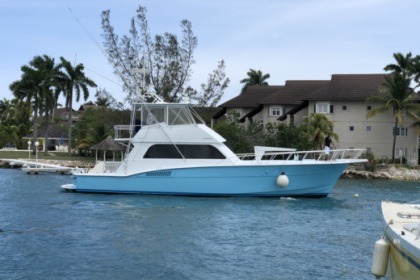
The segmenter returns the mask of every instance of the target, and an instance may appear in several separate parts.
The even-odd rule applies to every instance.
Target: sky
[[[271,75],[269,85],[282,85],[287,80],[329,80],[332,74],[357,74],[384,73],[383,69],[387,64],[394,63],[393,52],[420,54],[420,42],[418,18],[420,11],[420,1],[415,0],[206,0],[7,0],[0,0],[0,99],[14,98],[8,86],[21,77],[21,66],[26,65],[37,55],[49,55],[59,62],[60,55],[72,62],[85,64],[85,75],[94,80],[100,88],[104,88],[119,101],[123,101],[126,94],[122,90],[121,83],[101,50],[102,43],[101,12],[109,9],[111,13],[111,23],[120,36],[128,34],[130,19],[136,15],[138,5],[146,6],[151,36],[168,32],[181,36],[180,22],[184,19],[191,21],[193,31],[199,40],[194,54],[196,62],[192,67],[193,72],[189,85],[197,89],[207,81],[207,77],[217,66],[218,61],[224,59],[226,66],[226,74],[231,82],[219,104],[238,95],[243,85],[239,81],[247,77],[246,73],[251,69],[260,70]],[[93,88],[89,100],[95,101]]]

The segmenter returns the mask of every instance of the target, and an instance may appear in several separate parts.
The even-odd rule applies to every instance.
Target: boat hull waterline
[[[145,172],[128,176],[112,174],[107,175],[83,174],[73,174],[73,183],[61,187],[66,190],[89,193],[130,193],[164,195],[203,196],[239,196],[262,197],[290,197],[294,196],[317,197],[324,197],[328,195],[349,163],[328,163],[330,164],[290,165],[281,165],[231,166],[176,168]],[[281,187],[275,182],[282,172],[286,173],[290,183],[285,187]]]

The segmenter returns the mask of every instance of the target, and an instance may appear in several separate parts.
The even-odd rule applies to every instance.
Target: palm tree
[[[410,52],[405,55],[405,56],[401,53],[394,53],[393,56],[396,61],[396,64],[389,64],[383,68],[386,71],[390,71],[394,73],[397,73],[402,74],[407,76],[411,76],[415,71],[414,62],[415,58],[413,58],[411,52]]]
[[[418,85],[413,88],[416,88],[420,86],[420,55],[418,55],[413,59],[414,69],[414,80],[417,84]]]
[[[321,149],[324,145],[324,138],[328,135],[338,141],[339,138],[337,134],[333,132],[333,122],[324,114],[317,113],[313,113],[304,119],[302,129],[303,127],[303,134],[306,139],[313,150],[317,150]]]
[[[414,99],[415,95],[414,91],[410,87],[412,79],[403,71],[395,71],[391,77],[385,77],[385,82],[380,90],[380,95],[370,97],[365,102],[378,104],[378,107],[374,108],[367,113],[368,118],[372,117],[378,114],[386,113],[392,110],[395,118],[395,123],[393,131],[392,160],[394,161],[395,157],[396,140],[398,125],[402,124],[404,120],[404,114],[416,121],[419,119],[418,112],[420,112],[420,104]]]
[[[270,74],[263,74],[261,70],[255,71],[257,70],[251,69],[247,72],[247,74],[248,78],[245,78],[240,81],[240,83],[244,83],[244,85],[241,91],[241,93],[245,92],[246,88],[251,85],[259,85],[264,86],[269,84],[265,81],[270,78]]]
[[[46,55],[41,56],[36,56],[29,64],[34,67],[38,71],[42,73],[43,81],[41,85],[41,89],[42,93],[41,96],[40,113],[45,115],[45,128],[44,145],[48,145],[48,134],[50,119],[49,115],[53,112],[58,100],[60,89],[58,80],[59,70],[59,65],[55,65],[54,59]],[[46,146],[45,152],[47,152],[47,148]]]
[[[65,71],[60,73],[58,79],[62,87],[64,95],[66,99],[66,107],[68,110],[68,126],[69,131],[68,135],[69,139],[68,151],[71,155],[72,146],[71,148],[72,134],[72,110],[73,98],[75,97],[77,103],[80,99],[81,92],[85,101],[89,96],[89,92],[88,87],[96,87],[95,82],[89,78],[85,76],[84,71],[83,73],[84,68],[83,64],[79,64],[74,67],[71,64],[71,63],[62,57],[60,57],[61,62],[60,65]]]
[[[23,73],[20,80],[13,82],[9,87],[12,92],[16,98],[20,101],[27,100],[25,101],[32,104],[34,117],[33,120],[33,143],[37,142],[38,128],[38,116],[40,107],[42,90],[41,89],[42,80],[42,76],[40,72],[29,66],[25,65],[20,68]],[[35,154],[35,144],[33,147],[33,151]]]

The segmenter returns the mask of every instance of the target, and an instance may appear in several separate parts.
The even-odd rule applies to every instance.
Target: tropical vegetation
[[[67,128],[72,139],[69,150],[75,147],[82,149],[89,147],[101,141],[109,135],[113,136],[113,128],[115,124],[129,123],[129,112],[105,89],[98,88],[95,95],[96,99],[95,104],[104,109],[98,110],[88,110],[76,125],[71,122],[71,118],[73,102],[82,99],[86,100],[90,94],[89,88],[96,87],[96,83],[85,75],[83,64],[73,65],[62,56],[59,63],[55,63],[54,59],[46,55],[34,57],[27,65],[21,67],[22,72],[21,79],[10,84],[10,88],[14,95],[12,100],[0,100],[0,146],[3,147],[9,143],[14,143],[20,148],[26,148],[26,144],[21,138],[33,131],[33,143],[38,139],[37,130],[41,123],[48,127],[53,119],[50,114],[58,107],[59,97],[63,97],[65,101],[64,105],[68,110]],[[300,150],[309,149],[321,149],[326,135],[330,135],[333,139],[338,140],[338,135],[334,133],[332,122],[324,114],[310,114],[300,125],[268,124],[263,127],[258,124],[252,123],[246,126],[240,125],[238,121],[239,116],[233,113],[227,117],[227,121],[218,122],[215,128],[227,141],[231,149],[238,153],[251,152],[254,145],[280,146],[296,148]],[[368,118],[392,110],[395,118],[395,127],[402,123],[404,119],[409,118],[413,120],[412,125],[419,127],[420,106],[417,98],[420,81],[420,56],[413,57],[410,52],[406,55],[398,53],[393,55],[397,63],[387,65],[384,70],[391,71],[378,95],[371,98],[366,102],[374,102],[375,106],[369,113]],[[251,69],[247,72],[248,78],[241,80],[244,86],[256,84],[267,85],[268,74]],[[200,107],[206,104],[203,100],[207,99],[212,105],[221,95],[213,95],[217,88],[207,88],[203,85],[205,97],[200,104],[200,98],[194,99]],[[179,100],[181,92],[175,93],[166,85],[160,93],[165,99]],[[225,79],[224,71],[214,71],[210,84],[216,84]],[[394,129],[393,159],[395,155],[396,128]],[[151,75],[146,77],[149,81],[153,79],[167,81],[161,77],[156,78]],[[186,22],[185,33],[190,32]],[[109,15],[108,11],[108,15],[104,14],[104,21]],[[139,10],[140,15],[146,10]],[[185,35],[187,39],[193,35]],[[168,73],[174,69],[167,69]],[[120,64],[121,68],[126,64]],[[157,47],[155,42],[152,46]],[[189,91],[185,88],[184,93]]]
[[[264,86],[268,85],[268,84],[267,80],[270,78],[270,74],[262,74],[264,73],[260,70],[258,70],[250,69],[247,73],[247,75],[248,77],[241,80],[240,83],[243,83],[244,85],[241,91],[241,93],[245,92],[248,86],[253,85],[257,85]]]
[[[311,114],[300,126],[292,125],[269,123],[263,127],[252,122],[248,126],[244,126],[239,123],[239,114],[233,112],[228,115],[226,121],[218,122],[215,126],[215,130],[227,140],[227,144],[235,153],[248,153],[253,152],[254,145],[260,145],[276,147],[282,147],[295,148],[298,150],[318,150],[323,148],[325,138],[328,134],[333,138],[338,140],[338,135],[333,132],[333,124],[324,114]]]
[[[88,87],[95,87],[97,86],[94,81],[87,77],[84,73],[84,67],[81,63],[73,67],[73,66],[69,61],[62,57],[60,57],[61,62],[59,66],[65,70],[58,73],[57,77],[56,77],[59,82],[60,86],[66,100],[66,106],[69,110],[68,117],[68,139],[69,137],[68,153],[71,154],[72,148],[72,115],[73,99],[75,99],[77,103],[80,99],[80,94],[83,93],[83,97],[85,102],[89,96],[89,91]]]
[[[15,97],[10,101],[5,99],[1,103],[1,124],[0,135],[8,135],[0,139],[0,142],[17,143],[20,148],[26,145],[22,141],[22,137],[32,132],[32,143],[36,142],[38,138],[38,132],[39,122],[42,121],[45,128],[45,136],[44,143],[48,143],[48,130],[51,118],[50,116],[53,111],[58,105],[58,100],[61,94],[66,98],[66,107],[69,114],[69,121],[68,126],[70,139],[69,154],[71,151],[71,136],[72,124],[71,120],[73,93],[78,102],[81,91],[85,100],[89,97],[89,91],[88,87],[96,87],[96,84],[90,79],[85,76],[83,64],[79,64],[74,67],[65,59],[61,57],[61,63],[56,64],[54,59],[46,55],[36,56],[27,64],[21,67],[22,74],[21,79],[11,83],[9,87]],[[34,153],[36,147],[33,144]]]
[[[395,161],[395,151],[398,128],[403,124],[405,117],[407,117],[413,120],[412,126],[416,126],[419,127],[420,115],[419,93],[415,89],[419,87],[420,71],[420,56],[413,57],[411,53],[404,55],[401,53],[394,53],[395,64],[389,64],[383,69],[386,71],[391,71],[390,75],[385,78],[385,82],[381,88],[379,94],[367,99],[367,102],[377,104],[374,108],[367,113],[368,118],[373,117],[378,114],[380,114],[392,112],[395,119],[393,133],[392,156],[392,160]]]
[[[123,111],[106,107],[98,106],[98,109],[89,109],[74,126],[74,141],[77,148],[81,151],[88,150],[92,146],[100,142],[110,136],[114,137],[114,126],[117,125],[130,123],[130,111],[124,109]]]

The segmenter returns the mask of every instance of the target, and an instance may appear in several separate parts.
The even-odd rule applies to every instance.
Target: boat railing
[[[313,160],[317,161],[325,159],[325,150],[313,150],[311,151],[298,151],[276,152],[265,152],[263,156],[259,160],[265,161],[270,160],[284,160],[288,161],[293,160]],[[330,155],[328,161],[347,160],[351,160],[362,159],[362,155],[366,152],[366,149],[336,149],[330,151]],[[244,153],[242,154],[236,154],[240,160],[257,160],[256,153]]]
[[[115,125],[114,127],[115,135],[114,140],[117,141],[129,141],[130,139],[130,132],[132,132],[133,128],[133,126],[131,125]]]

